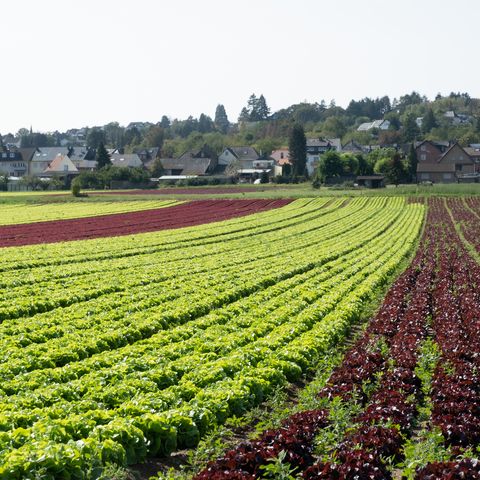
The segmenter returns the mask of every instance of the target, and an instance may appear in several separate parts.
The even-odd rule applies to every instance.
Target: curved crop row
[[[146,201],[128,201],[110,202],[106,201],[98,202],[77,202],[59,203],[55,202],[32,204],[7,204],[1,206],[0,225],[11,225],[32,223],[75,218],[92,217],[100,215],[109,215],[137,211],[158,209],[172,206],[183,202],[175,200],[148,200]]]
[[[219,221],[233,217],[239,217],[289,204],[290,200],[281,199],[279,200],[237,200],[195,201],[171,206],[167,208],[154,209],[127,213],[119,213],[112,215],[102,215],[91,217],[12,225],[0,226],[0,246],[5,247],[57,242],[124,235],[170,229]]]

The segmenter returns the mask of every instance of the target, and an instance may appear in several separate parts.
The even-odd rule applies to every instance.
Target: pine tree
[[[429,133],[433,128],[437,127],[437,124],[435,116],[432,109],[430,108],[429,108],[423,118],[422,123],[422,130],[424,134]]]
[[[410,142],[416,139],[417,136],[420,132],[417,124],[415,115],[412,113],[408,113],[404,119],[403,132],[405,142]]]
[[[268,106],[267,105],[265,97],[264,97],[262,93],[258,99],[256,104],[255,107],[255,116],[260,120],[266,120],[270,114],[270,110]]]
[[[164,129],[166,129],[170,127],[171,125],[171,123],[168,117],[164,115],[163,115],[160,122],[160,126]]]
[[[417,166],[418,162],[416,153],[413,141],[410,146],[409,153],[407,157],[407,166],[408,174],[412,182],[416,180]]]
[[[250,121],[250,114],[247,108],[245,107],[243,107],[241,112],[239,116],[239,121],[242,122],[246,122]]]
[[[298,124],[294,125],[290,134],[289,141],[289,157],[290,161],[293,165],[293,176],[301,176],[305,175],[306,161],[306,139],[303,127]]]
[[[253,93],[249,98],[248,102],[247,103],[247,109],[249,116],[249,120],[252,121],[256,121],[259,119],[257,118],[256,117],[256,109],[258,100],[257,99],[256,95]]]
[[[97,169],[100,169],[104,167],[112,164],[110,157],[103,143],[100,143],[96,153]]]
[[[156,157],[150,169],[150,172],[152,176],[157,178],[163,175],[164,173],[164,168],[161,162],[160,158]]]
[[[216,107],[214,123],[216,127],[220,132],[225,134],[228,130],[229,124],[228,118],[224,107],[221,103]]]
[[[208,133],[212,131],[214,126],[212,119],[208,116],[202,113],[199,118],[198,123],[198,131],[201,133]]]

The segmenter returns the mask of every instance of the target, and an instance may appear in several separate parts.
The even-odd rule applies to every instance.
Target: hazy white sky
[[[480,1],[473,0],[70,0],[2,0],[0,12],[2,21],[0,51],[2,63],[0,117],[0,132],[4,134],[32,125],[35,131],[64,130],[75,127],[101,125],[115,120],[124,125],[132,121],[159,121],[162,115],[180,118],[205,113],[213,117],[217,103],[224,104],[230,120],[235,121],[251,93],[264,94],[272,111],[306,100],[312,102],[335,99],[338,105],[346,106],[351,99],[388,95],[392,98],[416,90],[432,98],[437,92],[466,91],[473,96],[480,96],[478,56],[480,41]]]

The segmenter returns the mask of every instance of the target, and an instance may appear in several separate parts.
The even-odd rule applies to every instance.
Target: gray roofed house
[[[218,160],[214,152],[205,144],[201,149],[194,151],[188,151],[183,154],[177,159],[161,159],[162,166],[164,167],[165,175],[183,175],[192,176],[212,174],[216,168]]]
[[[12,177],[18,177],[25,176],[28,171],[28,160],[25,160],[20,151],[16,149],[9,150],[0,148],[0,175],[4,175]]]
[[[97,161],[95,160],[91,160],[81,159],[83,160],[79,160],[73,161],[73,162],[76,167],[80,172],[85,171],[95,171],[97,167]]]
[[[241,162],[241,168],[253,168],[253,162],[260,159],[260,155],[253,147],[249,146],[242,146],[238,147],[226,147],[222,153],[218,158],[218,164],[227,166],[234,162]]]
[[[68,155],[71,161],[75,163],[75,162],[85,160],[94,160],[95,158],[95,154],[94,150],[87,147],[81,147],[75,146],[77,147],[72,147],[69,149],[69,153]]]
[[[69,158],[78,170],[90,170],[96,166],[91,163],[95,157],[94,151],[86,147],[76,147],[67,146],[63,147],[42,147],[36,150],[31,160],[29,174],[38,176],[43,175],[50,163],[51,163],[60,155],[69,157]]]
[[[113,166],[120,167],[126,167],[130,168],[139,167],[143,167],[143,164],[140,158],[137,154],[112,154],[110,158]]]
[[[41,147],[37,151],[33,156],[30,165],[30,169],[29,171],[30,175],[41,176],[51,162],[59,155],[63,155],[68,156],[70,151],[69,147]]]
[[[184,157],[182,158],[175,159],[169,158],[162,158],[161,162],[164,169],[164,175],[168,175],[198,176],[207,175],[211,162],[211,158],[204,158]]]

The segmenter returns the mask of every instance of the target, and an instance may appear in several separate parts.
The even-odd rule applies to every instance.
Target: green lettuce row
[[[91,217],[102,215],[114,214],[163,208],[184,203],[183,201],[171,200],[141,200],[139,201],[104,202],[58,203],[36,204],[22,204],[2,205],[0,219],[0,225],[8,225],[41,222],[46,221],[78,218]]]

